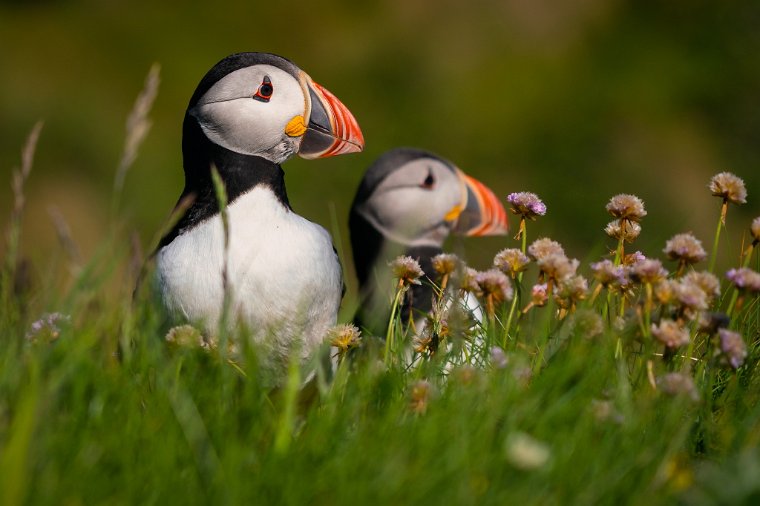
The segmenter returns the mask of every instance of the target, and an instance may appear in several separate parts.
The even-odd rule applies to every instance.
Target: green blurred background
[[[430,0],[279,2],[42,1],[17,0],[0,2],[0,220],[6,224],[11,201],[10,176],[27,133],[39,118],[45,121],[28,190],[23,254],[38,262],[59,248],[48,210],[52,205],[64,216],[85,256],[93,252],[106,233],[114,174],[122,150],[126,118],[153,62],[161,64],[161,87],[151,115],[153,127],[127,179],[121,206],[146,246],[173,206],[182,186],[180,142],[184,109],[199,79],[218,59],[237,51],[269,51],[288,57],[347,104],[359,121],[367,141],[365,153],[316,161],[292,160],[285,164],[288,191],[295,210],[328,228],[348,253],[347,212],[362,172],[383,150],[409,144],[438,152],[490,186],[501,197],[512,191],[535,191],[546,201],[548,215],[529,227],[531,239],[547,234],[565,244],[569,254],[585,261],[609,242],[601,231],[609,219],[603,207],[613,193],[634,193],[645,201],[648,211],[637,247],[655,256],[674,233],[692,230],[709,250],[720,206],[705,187],[713,174],[727,169],[746,179],[749,204],[729,212],[729,238],[721,262],[726,265],[738,255],[738,243],[751,218],[759,214],[760,154],[760,1],[556,0]],[[467,239],[464,247],[476,267],[484,267],[500,246],[517,244],[512,238]]]

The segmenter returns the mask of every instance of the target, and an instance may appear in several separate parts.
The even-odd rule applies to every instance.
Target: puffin
[[[296,213],[289,202],[281,163],[296,155],[309,160],[361,151],[365,143],[356,119],[342,102],[292,62],[273,53],[245,52],[230,55],[218,62],[203,76],[191,97],[184,116],[182,142],[184,185],[177,206],[191,202],[172,229],[162,238],[154,255],[156,264],[154,286],[172,322],[196,324],[207,336],[216,336],[226,321],[229,331],[245,329],[253,341],[264,348],[264,356],[281,369],[295,353],[305,360],[315,352],[336,320],[344,289],[342,268],[328,231]],[[214,185],[214,170],[219,175],[228,199],[223,217]]]
[[[427,276],[433,276],[432,258],[443,252],[444,241],[452,234],[464,236],[506,235],[508,228],[505,208],[491,190],[478,180],[468,175],[451,162],[427,150],[409,147],[401,147],[385,152],[368,168],[360,182],[350,209],[349,228],[354,265],[359,285],[359,306],[353,322],[369,334],[383,336],[388,323],[390,274],[387,263],[399,255],[407,255],[417,260]],[[424,282],[411,288],[411,297],[406,297],[401,313],[402,321],[408,321],[410,311],[414,318],[431,310],[433,289],[430,283]]]

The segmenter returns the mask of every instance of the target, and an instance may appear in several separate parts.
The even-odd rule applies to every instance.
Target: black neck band
[[[184,122],[182,146],[185,177],[185,185],[179,201],[189,196],[193,198],[192,204],[168,234],[162,238],[159,248],[171,243],[174,238],[219,213],[219,208],[211,175],[211,166],[216,167],[225,186],[229,205],[241,195],[255,187],[262,185],[270,188],[282,205],[291,210],[284,183],[284,173],[279,165],[260,157],[236,153],[213,143],[204,135],[195,118],[186,113]]]

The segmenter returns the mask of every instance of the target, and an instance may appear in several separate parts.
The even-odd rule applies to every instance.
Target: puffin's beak
[[[463,184],[464,204],[457,206],[446,215],[448,219],[456,217],[456,223],[452,230],[458,234],[468,236],[503,235],[507,233],[508,229],[507,215],[503,206],[491,190],[479,181],[467,175],[460,170],[458,174]]]
[[[328,90],[308,78],[305,83],[310,95],[311,109],[306,132],[303,137],[298,154],[302,157],[308,159],[327,157],[342,154],[359,152],[363,150],[364,142],[362,133],[355,118],[344,104]]]

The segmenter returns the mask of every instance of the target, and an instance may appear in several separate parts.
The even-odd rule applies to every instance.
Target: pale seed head
[[[492,296],[495,302],[501,302],[512,299],[513,294],[513,290],[509,280],[504,273],[496,269],[490,269],[486,271],[480,272],[476,276],[476,281],[481,291],[484,296]]]
[[[361,332],[354,324],[341,324],[332,328],[329,333],[330,344],[338,350],[339,355],[344,355],[350,350],[359,346],[361,341]]]
[[[652,335],[669,349],[676,349],[680,347],[688,345],[690,341],[690,337],[689,332],[673,320],[667,319],[663,319],[657,324],[652,324],[651,327]]]
[[[760,217],[757,217],[752,221],[750,229],[753,237],[754,241],[760,241]]]
[[[459,260],[455,254],[441,253],[432,257],[431,262],[433,267],[436,272],[441,275],[450,275],[456,270]]]
[[[601,284],[606,287],[614,284],[621,285],[627,284],[627,276],[624,268],[620,266],[615,266],[613,262],[607,259],[591,264],[591,268],[595,279]]]
[[[478,271],[470,267],[465,266],[459,274],[460,278],[460,288],[466,292],[472,293],[477,296],[481,294],[477,279]]]
[[[656,259],[645,259],[632,265],[630,269],[630,275],[633,280],[642,283],[646,283],[655,284],[663,279],[667,276],[668,272],[662,267],[662,263]]]
[[[539,260],[549,255],[565,255],[564,250],[559,243],[548,238],[542,238],[533,242],[527,249],[529,256],[535,260]]]
[[[742,366],[748,354],[746,345],[741,335],[738,333],[722,327],[718,332],[720,340],[719,349],[724,359],[730,364],[732,368],[737,369]]]
[[[170,329],[165,336],[166,342],[173,346],[194,348],[195,347],[205,347],[206,343],[200,331],[191,325],[187,324],[176,326]]]
[[[671,259],[681,261],[687,264],[693,264],[703,260],[708,256],[701,243],[692,233],[677,234],[667,241],[663,252]]]
[[[729,202],[736,204],[741,204],[746,203],[747,192],[743,180],[734,174],[729,172],[722,172],[712,177],[708,186],[713,196],[718,196]]]
[[[495,267],[505,274],[515,278],[517,274],[526,270],[530,262],[530,258],[520,250],[515,248],[501,250],[495,257],[493,262]]]
[[[675,303],[676,299],[676,286],[678,282],[674,280],[664,279],[657,282],[654,286],[654,295],[658,302],[667,305]]]
[[[692,271],[682,278],[682,283],[689,283],[698,286],[706,295],[708,304],[712,303],[716,297],[720,296],[720,281],[715,275],[707,271]]]
[[[586,279],[580,275],[572,275],[567,277],[560,279],[558,283],[557,289],[554,293],[555,300],[561,308],[571,308],[586,297],[588,290],[588,284]]]
[[[540,259],[537,263],[540,271],[544,273],[547,278],[559,281],[565,278],[575,275],[579,264],[578,260],[574,259],[570,260],[563,254],[551,254]]]
[[[757,272],[749,268],[743,267],[736,269],[730,269],[726,274],[726,278],[730,280],[738,289],[747,291],[752,293],[756,293],[760,292],[760,273]]]
[[[684,280],[679,280],[673,284],[675,298],[679,305],[683,308],[690,311],[690,316],[696,316],[695,312],[706,310],[708,306],[708,297],[704,290],[696,283]]]
[[[642,200],[636,196],[628,194],[620,194],[612,197],[606,206],[606,210],[613,216],[621,220],[636,222],[640,221],[647,214]]]
[[[624,221],[622,225],[619,220],[609,222],[606,226],[604,230],[607,235],[617,240],[623,239],[626,243],[631,243],[640,235],[641,227],[638,223],[634,222]]]
[[[411,257],[402,255],[403,256],[399,256],[389,263],[394,277],[400,281],[403,285],[420,284],[419,278],[425,275],[418,261]]]

